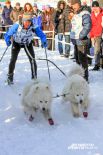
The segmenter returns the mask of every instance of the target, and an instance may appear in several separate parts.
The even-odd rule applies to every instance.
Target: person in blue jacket
[[[38,4],[34,3],[33,8],[33,22],[36,26],[37,24],[42,30],[42,11],[39,10],[37,5]]]
[[[32,79],[37,78],[37,65],[35,60],[35,55],[32,42],[33,38],[33,33],[34,33],[39,37],[40,37],[42,44],[42,46],[46,48],[47,46],[47,41],[46,36],[39,27],[34,25],[32,22],[32,14],[28,13],[24,13],[23,16],[22,20],[22,24],[21,26],[18,22],[14,24],[13,25],[6,33],[4,37],[5,41],[8,47],[9,46],[10,46],[12,41],[11,57],[9,66],[7,82],[9,83],[7,84],[13,84],[13,78],[15,66],[16,61],[21,48],[25,48],[24,49],[29,59],[31,67],[31,77]],[[33,57],[34,59],[32,59]]]
[[[37,5],[38,4],[34,3],[33,8],[33,23],[34,25],[38,25],[38,28],[39,26],[41,30],[42,28],[42,11],[39,10]],[[34,39],[34,46],[35,46],[39,47],[39,43],[38,39]]]

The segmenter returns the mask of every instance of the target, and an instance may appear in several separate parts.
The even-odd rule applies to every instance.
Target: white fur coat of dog
[[[84,75],[84,71],[82,67],[76,64],[72,64],[74,65],[72,66],[70,71],[68,75],[67,81],[64,87],[63,92],[64,96],[63,97],[63,102],[65,102],[69,101],[71,103],[72,111],[74,117],[78,117],[81,116],[81,112],[79,111],[82,111],[85,118],[86,116],[87,118],[87,113],[89,102],[89,86],[87,82],[83,77]]]
[[[49,83],[44,82],[39,80],[36,80],[26,85],[23,91],[22,98],[22,105],[25,113],[29,116],[29,120],[31,121],[33,120],[35,116],[35,112],[38,110],[39,110],[44,114],[45,118],[49,120],[52,126],[53,121],[51,117],[51,111],[52,95],[52,91]]]

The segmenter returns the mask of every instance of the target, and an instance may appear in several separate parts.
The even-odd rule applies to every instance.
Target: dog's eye
[[[46,104],[48,101],[45,101]]]
[[[76,95],[79,96],[79,94]]]
[[[39,102],[42,103],[42,101]]]

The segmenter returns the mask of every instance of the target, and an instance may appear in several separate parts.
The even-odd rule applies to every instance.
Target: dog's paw
[[[88,112],[83,112],[83,115],[86,119],[88,116]]]
[[[34,118],[32,115],[30,115],[29,120],[30,121],[32,122]]]
[[[52,118],[49,118],[48,120],[50,125],[54,125],[54,122]]]

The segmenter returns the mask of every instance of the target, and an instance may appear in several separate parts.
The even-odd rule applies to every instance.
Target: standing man
[[[73,10],[71,6],[70,0],[68,0],[67,3],[67,4],[63,12],[62,18],[62,22],[64,29],[64,34],[65,42],[68,44],[65,44],[65,52],[64,56],[68,58],[70,54],[70,45],[67,43],[70,43],[70,32],[71,20],[69,18],[70,14],[73,13]]]
[[[54,13],[54,8],[49,5],[46,5],[45,8],[45,10],[42,14],[42,30],[45,31],[51,31],[53,32],[49,32],[46,34],[48,42],[48,48],[47,46],[48,50],[55,50],[55,40],[53,40],[54,36],[54,32],[53,34],[54,28],[54,23],[53,19],[54,15],[53,17]]]
[[[6,33],[4,37],[4,38],[8,47],[9,46],[11,45],[11,38],[13,42],[12,44],[11,55],[11,57],[9,67],[8,74],[8,78],[7,80],[8,84],[12,84],[13,82],[14,71],[17,58],[21,48],[25,48],[24,49],[27,55],[30,62],[31,68],[31,77],[32,79],[37,78],[37,66],[36,64],[34,51],[32,41],[33,37],[33,33],[35,33],[39,38],[40,36],[41,41],[43,45],[43,47],[47,47],[46,35],[45,35],[39,27],[35,26],[32,22],[32,14],[28,13],[24,13],[23,16],[22,21],[22,25],[18,24],[20,23],[15,23]]]
[[[4,8],[3,7],[2,17],[4,21],[4,25],[7,26],[9,26],[7,27],[5,27],[6,32],[11,24],[12,25],[13,24],[12,20],[10,18],[10,14],[13,9],[11,5],[11,2],[8,0],[6,0]]]
[[[103,20],[102,22],[103,18],[103,14],[102,10],[99,6],[99,3],[96,1],[95,0],[92,4],[92,14],[91,12],[92,27],[90,33],[90,37],[92,42],[92,46],[94,47],[95,63],[95,65],[93,69],[94,71],[98,71],[100,68],[100,60],[101,44],[103,30],[103,26],[102,24]]]
[[[19,2],[18,1],[10,14],[10,18],[13,22],[14,23],[18,21],[19,19],[20,21],[21,22],[23,14],[23,8],[21,7]]]
[[[86,8],[86,7],[81,6],[81,1],[79,0],[71,0],[71,4],[74,11],[74,15],[71,21],[71,27],[72,25],[71,31],[71,35],[70,33],[71,40],[74,46],[76,62],[81,65],[82,65],[83,69],[84,67],[85,73],[84,77],[88,82],[88,61],[87,57],[88,45],[88,35],[90,31],[91,27],[91,19],[90,14]]]
[[[37,5],[38,4],[34,3],[33,8],[33,21],[35,25],[38,25],[42,30],[42,11],[39,10]]]
[[[42,13],[38,8],[37,4],[35,3],[34,2],[33,9],[33,24],[34,24],[38,26],[39,26],[40,29],[42,29]],[[34,46],[40,47],[39,46],[39,40],[38,39],[34,39]]]
[[[58,35],[58,49],[61,56],[65,56],[63,54],[63,44],[60,42],[63,41],[64,31],[64,24],[62,19],[63,17],[63,11],[65,8],[66,4],[64,0],[60,0],[57,5],[57,10],[55,14],[55,20],[54,18],[55,27],[55,31]],[[68,32],[69,30],[69,25],[68,27]]]

